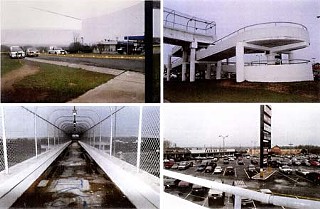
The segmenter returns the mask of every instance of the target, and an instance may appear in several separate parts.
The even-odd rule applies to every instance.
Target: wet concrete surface
[[[91,158],[80,146],[77,142],[73,142],[45,172],[32,185],[12,206],[11,208],[136,208],[110,179],[96,164]]]
[[[291,197],[299,199],[308,199],[318,201],[320,201],[320,195],[318,191],[320,190],[320,185],[314,184],[304,177],[295,174],[287,175],[279,172],[277,168],[272,168],[275,172],[271,177],[266,180],[257,180],[251,179],[252,176],[258,174],[259,169],[259,165],[256,165],[256,170],[252,172],[248,172],[248,166],[250,163],[250,159],[244,159],[244,165],[238,165],[236,160],[228,162],[230,164],[223,164],[222,159],[221,159],[216,163],[223,168],[223,172],[221,174],[217,174],[201,172],[197,172],[196,161],[193,161],[195,166],[184,170],[171,169],[173,171],[210,180],[214,180],[221,179],[225,184],[232,185],[234,180],[243,180],[249,189],[252,190],[257,191],[261,189],[269,189],[276,195]],[[165,189],[166,192],[200,205],[208,207],[208,193],[201,197],[195,197],[191,193],[191,185],[189,188],[182,190],[175,185]],[[233,202],[230,194],[226,194],[224,202],[224,206],[214,205],[209,208],[233,208]],[[249,204],[245,207],[272,208],[282,208],[279,206],[274,206],[261,203],[254,201],[255,206]],[[225,175],[224,171],[227,166],[233,166],[235,169],[235,175]],[[301,166],[291,166],[295,170],[301,168],[311,170],[320,171],[320,168]]]

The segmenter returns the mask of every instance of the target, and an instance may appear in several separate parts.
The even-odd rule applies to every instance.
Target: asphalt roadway
[[[53,61],[58,61],[72,63],[83,65],[87,65],[92,66],[109,68],[122,70],[138,72],[143,73],[145,72],[145,64],[144,59],[129,59],[118,57],[120,58],[98,58],[86,57],[85,55],[79,57],[75,57],[59,55],[44,55],[40,54],[42,55],[34,59],[43,59]]]
[[[197,172],[196,162],[194,160],[194,167],[191,167],[185,170],[173,170],[181,173],[198,177],[210,180],[221,179],[226,184],[232,185],[234,180],[243,180],[249,189],[257,191],[260,189],[269,189],[276,195],[278,195],[296,198],[305,198],[320,201],[320,185],[315,185],[307,179],[294,173],[290,175],[287,175],[279,172],[277,168],[271,168],[276,172],[268,179],[263,181],[261,180],[254,180],[250,178],[259,172],[259,165],[255,165],[257,170],[251,174],[248,170],[248,166],[251,160],[249,159],[244,159],[244,165],[238,165],[236,160],[228,162],[230,164],[223,164],[223,160],[221,159],[216,163],[223,168],[223,172],[221,174],[217,174],[201,172]],[[191,194],[191,188],[188,190],[182,191],[178,188],[168,188],[164,191],[203,206],[208,207],[207,202],[207,193],[203,197],[198,197]],[[233,204],[230,194],[226,194],[224,206],[217,208],[233,208]],[[248,207],[269,208],[282,208],[277,206],[264,205],[254,200],[254,205],[248,205]],[[232,165],[235,169],[235,175],[231,176],[225,175],[225,168]],[[320,170],[320,168],[301,166],[292,166],[293,169],[303,168],[309,170]]]

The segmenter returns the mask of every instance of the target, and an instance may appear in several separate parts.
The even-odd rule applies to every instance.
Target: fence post
[[[7,146],[7,142],[5,128],[4,108],[5,107],[1,106],[2,126],[2,133],[3,147],[4,157],[3,155],[4,159],[5,169],[6,174],[10,173],[9,172],[8,163]]]
[[[109,150],[110,154],[110,158],[112,155],[112,145],[113,137],[112,139],[113,135],[113,123],[112,116],[113,116],[112,112],[112,108],[110,107],[109,106],[111,115],[110,119],[111,123],[110,128],[111,129],[110,132],[110,143],[109,141],[110,145],[110,152]]]
[[[36,159],[38,156],[38,152],[37,137],[37,132],[36,127],[37,129],[36,125],[37,127],[37,123],[36,108],[38,107],[35,107],[34,120],[34,135],[35,145]]]
[[[139,127],[138,138],[137,157],[137,171],[138,173],[140,169],[141,149],[141,145],[142,139],[141,141],[142,132],[141,134],[142,130],[142,112],[143,108],[144,107],[140,106],[139,119]]]
[[[48,151],[50,147],[50,143],[49,130],[49,123],[47,123],[47,149]]]

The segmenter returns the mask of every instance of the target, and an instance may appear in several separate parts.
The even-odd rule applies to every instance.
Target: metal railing
[[[181,30],[192,33],[197,34],[215,36],[216,34],[216,24],[214,21],[210,21],[202,19],[178,12],[174,10],[168,8],[164,8],[164,16],[163,14],[164,20],[164,27],[166,27]]]
[[[246,198],[258,201],[265,203],[270,204],[292,208],[298,208],[311,209],[320,208],[320,202],[316,201],[286,197],[278,196],[270,194],[266,194],[259,192],[251,190],[220,183],[213,181],[192,176],[179,173],[166,170],[163,170],[162,174],[165,176],[195,184],[208,188],[213,188],[220,191],[235,195],[235,202],[234,204],[236,209],[241,208],[241,199]]]
[[[86,131],[80,140],[87,144],[122,160],[132,165],[136,166],[137,170],[143,170],[155,176],[160,177],[160,138],[159,134],[160,126],[160,112],[159,107],[152,106],[150,107],[146,106],[142,107],[132,106],[127,106],[125,107],[118,107],[110,108],[108,116],[102,119],[97,123]]]
[[[310,60],[300,59],[274,59],[272,60],[264,60],[254,61],[250,62],[250,65],[283,65],[300,64],[305,64],[310,63]]]
[[[0,171],[5,170],[6,173],[9,173],[11,167],[17,164],[46,152],[58,145],[65,143],[68,139],[63,131],[36,113],[37,108],[13,106],[13,107],[8,106],[4,107],[2,105],[0,114],[1,120],[1,126],[0,130],[1,134],[0,141]]]
[[[300,27],[307,31],[307,27],[301,24],[292,22],[267,22],[263,23],[259,23],[250,25],[239,29],[217,40],[212,43],[211,45],[213,45],[226,39],[230,37],[245,31],[249,29],[249,30],[254,29],[261,27],[265,28],[266,26],[273,27],[277,27],[285,25],[295,26]]]

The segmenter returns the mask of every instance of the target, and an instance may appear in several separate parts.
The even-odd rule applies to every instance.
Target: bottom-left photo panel
[[[1,124],[0,133],[0,208],[138,208],[156,209],[160,207],[160,106],[82,106],[12,106],[1,105],[0,110]]]

